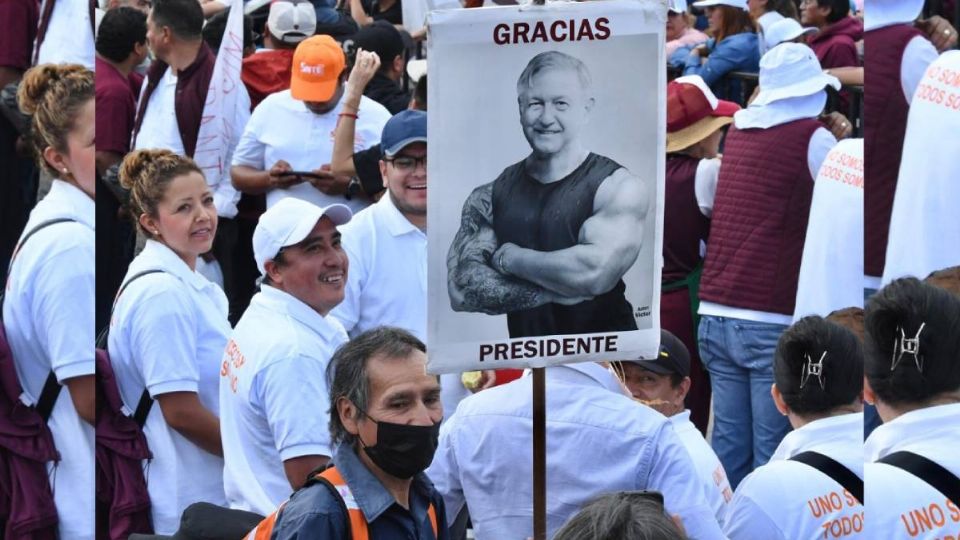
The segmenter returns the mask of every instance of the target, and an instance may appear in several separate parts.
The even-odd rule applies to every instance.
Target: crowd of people
[[[0,271],[3,282],[0,358],[0,519],[4,537],[82,539],[232,538],[521,539],[533,537],[533,376],[520,370],[489,370],[475,377],[427,374],[428,288],[427,247],[427,29],[408,31],[400,0],[277,0],[236,13],[222,0],[0,0]],[[567,540],[652,538],[665,539],[960,538],[960,221],[954,209],[960,201],[960,52],[956,50],[960,7],[947,0],[670,0],[665,21],[664,65],[642,64],[667,74],[659,349],[655,357],[618,357],[546,368],[546,537]],[[561,52],[541,52],[518,77],[520,101],[540,83],[584,108],[581,68]],[[524,160],[476,191],[478,212],[493,213],[504,198],[544,206],[542,192],[506,182],[536,177]],[[488,269],[521,264],[498,249],[517,234],[505,219],[471,256]],[[537,300],[562,309],[625,287],[591,278],[590,291]],[[610,159],[590,155],[611,178],[638,186],[618,207],[641,206],[642,183]],[[232,64],[238,81],[214,114],[210,89]],[[639,230],[622,230],[605,250],[635,253]],[[617,314],[597,301],[583,326]],[[572,245],[595,243],[594,237],[571,231]],[[228,130],[209,137],[211,114]]]

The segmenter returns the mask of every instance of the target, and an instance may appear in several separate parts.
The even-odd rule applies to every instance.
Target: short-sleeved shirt
[[[718,522],[722,526],[724,522],[729,501],[733,496],[733,492],[723,467],[717,456],[696,427],[690,420],[690,410],[685,410],[669,418],[679,439],[688,453],[695,466],[697,474],[704,489],[704,497],[713,509]]]
[[[108,347],[124,406],[133,413],[145,388],[152,398],[174,392],[196,392],[202,405],[216,416],[219,405],[219,364],[230,330],[227,314],[227,299],[220,288],[189,267],[167,245],[149,239],[144,249],[130,264],[124,283],[136,274],[149,270],[162,270],[133,280],[117,300],[112,317]],[[144,430],[153,458],[146,472],[151,501],[154,529],[158,534],[170,534],[178,529],[181,512],[191,503],[205,501],[217,504],[225,504],[222,480],[223,460],[197,446],[166,423],[159,405],[155,403],[146,420]]]
[[[50,225],[36,232],[16,254],[6,286],[6,296],[3,307],[3,321],[19,379],[23,388],[25,403],[36,404],[51,369],[61,384],[66,380],[95,374],[94,349],[95,235],[95,209],[93,200],[74,185],[55,179],[48,194],[31,212],[24,234],[44,222],[55,219],[69,219],[74,221]],[[56,447],[62,458],[50,479],[59,516],[61,538],[93,539],[94,428],[78,416],[67,388],[62,388],[48,421]]]
[[[295,171],[310,171],[330,163],[333,155],[334,132],[343,106],[343,99],[332,110],[320,116],[307,109],[303,101],[294,99],[288,89],[267,96],[253,112],[233,155],[232,166],[242,165],[261,170],[267,170],[280,160],[287,161]],[[381,105],[365,96],[361,98],[355,132],[354,147],[355,152],[379,143],[381,132],[391,114]],[[368,204],[358,199],[347,200],[342,196],[327,195],[305,182],[286,189],[275,189],[267,192],[267,208],[286,197],[296,197],[321,207],[334,203],[347,204],[355,214]]]
[[[133,73],[126,78],[106,60],[96,57],[96,132],[97,150],[125,154],[130,150],[130,141],[136,113],[136,103],[142,77]]]
[[[39,16],[39,6],[35,0],[0,0],[0,19],[4,28],[0,32],[0,66],[24,70],[30,68],[32,57],[33,43],[35,39]]]
[[[91,70],[95,69],[95,49],[90,6],[88,0],[43,0],[47,2],[55,2],[43,40],[39,47],[37,64],[54,63],[69,63],[80,64]],[[41,14],[43,9],[41,4]]]
[[[289,497],[292,490],[283,466],[284,461],[308,455],[332,456],[329,428],[329,400],[326,379],[326,368],[335,350],[349,339],[337,319],[323,316],[292,295],[268,285],[263,285],[239,321],[225,350],[220,368],[220,397],[221,431],[225,458],[224,481],[229,507],[268,514]]]
[[[428,478],[423,473],[414,477],[409,492],[409,510],[400,506],[382,484],[364,465],[351,447],[340,445],[337,449],[333,462],[349,487],[359,508],[363,512],[369,527],[370,538],[381,540],[448,540],[449,534],[442,499]],[[306,538],[321,538],[338,539],[348,537],[349,522],[340,505],[328,487],[318,483],[298,491],[285,506],[274,528],[274,540],[294,540]],[[435,536],[428,514],[428,508],[431,503],[435,506],[439,534]]]

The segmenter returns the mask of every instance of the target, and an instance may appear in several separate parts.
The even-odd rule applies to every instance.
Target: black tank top
[[[590,153],[583,163],[565,178],[548,184],[541,183],[526,173],[524,160],[507,168],[494,182],[492,198],[493,224],[496,235],[500,243],[510,242],[522,247],[540,251],[554,251],[574,246],[579,242],[580,229],[585,221],[593,214],[595,195],[601,183],[621,166],[609,158]],[[507,314],[510,337],[597,333],[637,329],[631,306],[624,296],[625,286],[621,278],[611,290],[588,301],[570,306],[547,304],[536,308],[511,312]]]

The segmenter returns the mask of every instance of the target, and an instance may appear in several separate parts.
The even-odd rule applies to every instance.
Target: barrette
[[[823,377],[823,362],[828,352],[824,351],[818,361],[819,362],[814,363],[810,355],[805,353],[806,363],[803,367],[800,388],[802,390],[810,376],[814,376],[817,377],[821,389],[825,389],[825,385]]]
[[[923,363],[922,358],[919,353],[920,347],[919,337],[925,326],[925,322],[921,324],[913,338],[907,338],[905,333],[902,327],[897,327],[900,334],[899,338],[895,338],[891,367],[890,370],[894,371],[904,355],[907,354],[913,355],[918,371],[923,373]]]

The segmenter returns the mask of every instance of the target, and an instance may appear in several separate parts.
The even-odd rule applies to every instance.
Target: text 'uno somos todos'
[[[520,22],[497,24],[493,30],[493,41],[499,45],[591,40],[607,40],[611,35],[608,18],[601,17],[596,19],[579,19],[559,20],[551,22],[538,21],[534,23]]]

